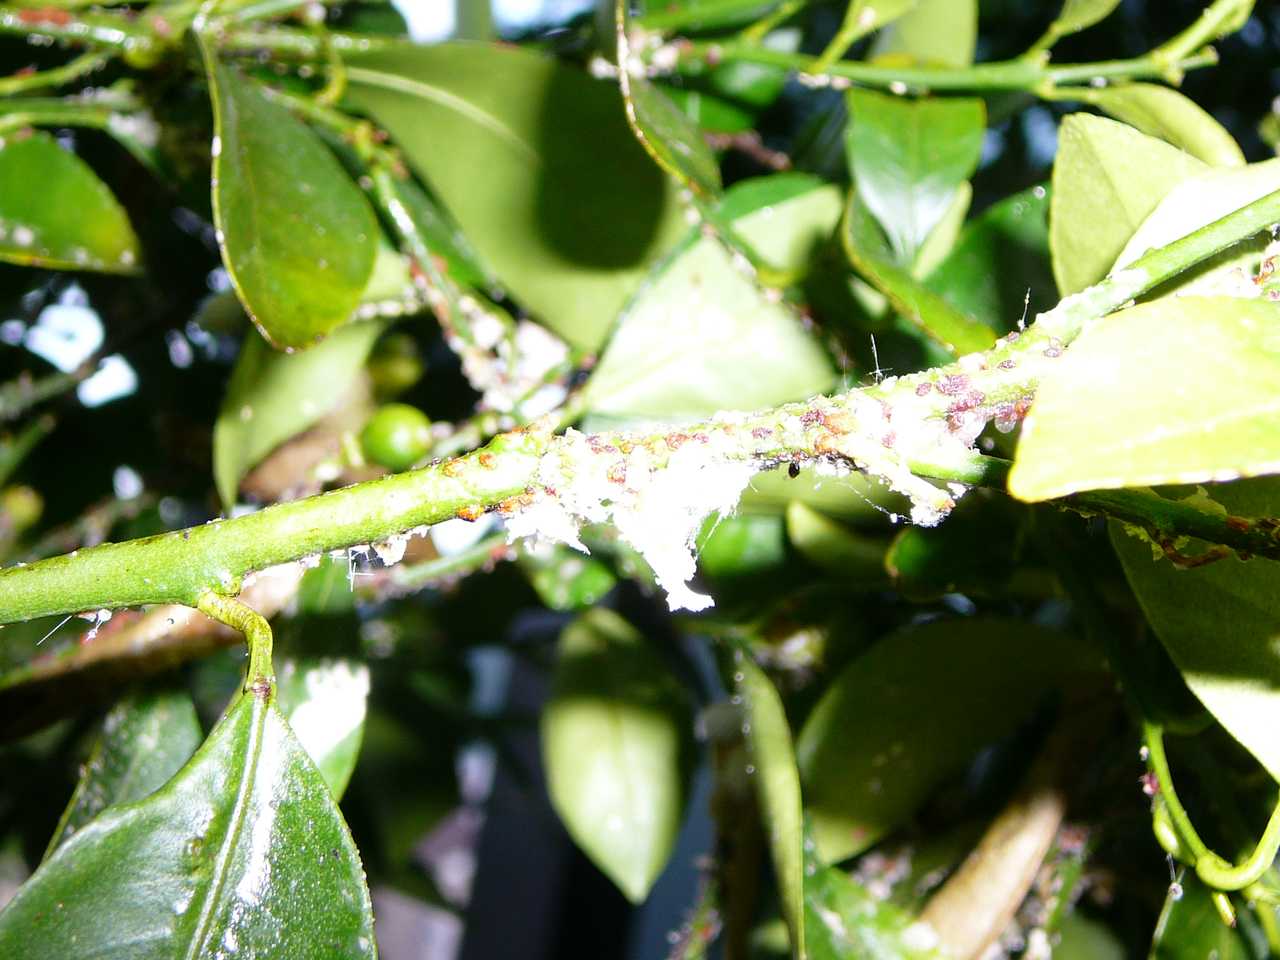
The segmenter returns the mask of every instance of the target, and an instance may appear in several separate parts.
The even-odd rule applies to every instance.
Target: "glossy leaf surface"
[[[973,62],[977,39],[978,13],[977,0],[920,0],[911,11],[889,23],[875,39],[872,49],[873,56],[904,54],[918,61],[956,67],[966,66]]]
[[[215,482],[224,506],[234,504],[240,480],[268,453],[330,412],[343,398],[385,325],[379,321],[362,321],[344,327],[310,350],[289,354],[274,351],[257,335],[246,336],[214,427],[213,448]]]
[[[1064,0],[1061,11],[1050,26],[1049,31],[1055,39],[1067,35],[1084,30],[1105,18],[1120,4],[1120,0]]]
[[[651,14],[644,18],[645,24],[661,27],[664,23],[666,13],[676,17],[681,25],[692,29],[705,30],[745,23],[759,18],[780,4],[777,0],[675,0],[669,3],[646,5],[650,8]]]
[[[1087,100],[1115,119],[1128,124],[1149,135],[1158,137],[1212,166],[1242,166],[1245,159],[1240,147],[1224,127],[1205,110],[1179,91],[1160,85],[1141,83],[1130,83],[1092,91]]]
[[[265,337],[276,347],[307,348],[351,318],[373,272],[380,229],[363,194],[316,134],[283,107],[270,101],[250,80],[206,50],[206,64],[214,107],[213,207],[224,262],[246,310]]]
[[[850,261],[859,274],[881,292],[904,320],[951,354],[958,355],[987,349],[995,342],[996,334],[992,328],[953,306],[914,277],[909,270],[896,262],[883,233],[855,192],[850,191],[843,225],[845,249]]]
[[[643,900],[669,858],[684,812],[686,767],[692,720],[687,695],[647,640],[617,614],[599,607],[577,618],[561,635],[551,697],[541,719],[543,752],[552,803],[575,841],[632,902]]]
[[[1133,233],[1170,190],[1183,181],[1207,169],[1203,162],[1155,137],[1149,137],[1122,123],[1086,114],[1073,114],[1064,119],[1059,129],[1059,147],[1053,170],[1050,222],[1050,244],[1054,274],[1060,293],[1065,296],[1087,287],[1104,277]]]
[[[423,176],[504,286],[542,321],[579,348],[595,349],[654,258],[671,246],[686,229],[675,200],[675,189],[654,165],[628,129],[617,88],[531,49],[451,42],[428,47],[406,46],[349,57],[347,102],[388,129],[416,171]]]
[[[873,213],[885,231],[899,263],[910,264],[930,233],[938,226],[959,189],[977,168],[985,124],[985,110],[981,99],[912,99],[856,88],[846,94],[850,116],[847,137],[847,151],[854,181],[862,204]]]
[[[850,0],[844,16],[845,22],[856,25],[856,29],[850,36],[852,41],[881,28],[908,13],[916,6],[918,0]]]
[[[966,225],[951,252],[926,276],[925,285],[958,309],[997,331],[1014,329],[1026,309],[1028,317],[1056,302],[1056,292],[1048,255],[1048,191],[1042,187],[1034,187],[998,201]]]
[[[638,139],[660,167],[678,179],[684,185],[703,194],[715,194],[720,188],[719,165],[698,128],[663,91],[643,77],[628,77],[624,89],[628,118]]]
[[[804,830],[800,783],[792,740],[783,705],[777,691],[767,676],[749,656],[735,655],[733,666],[737,694],[741,699],[746,719],[745,733],[752,778],[779,889],[783,915],[789,928],[792,958],[806,958],[804,910]]]
[[[753,409],[826,391],[834,378],[834,370],[821,347],[792,310],[765,292],[740,270],[719,240],[695,234],[655,274],[626,309],[587,388],[587,404],[596,413],[619,417],[671,417],[703,415],[726,409]],[[735,229],[752,244],[760,240],[760,253],[781,268],[800,266],[816,241],[828,235],[839,214],[839,200],[834,188],[822,187],[757,209],[733,220]]]
[[[819,855],[829,863],[859,853],[910,816],[938,785],[963,769],[982,746],[1010,732],[1031,713],[1049,691],[1092,667],[1091,656],[1078,640],[1012,620],[970,619],[933,622],[888,636],[852,663],[834,680],[808,718],[797,740],[797,755]],[[988,709],[990,703],[999,701],[1000,712]]]
[[[1191,570],[1181,570],[1165,559],[1154,560],[1151,543],[1128,534],[1118,525],[1112,525],[1112,541],[1149,623],[1169,651],[1189,687],[1225,729],[1249,750],[1274,778],[1280,779],[1280,745],[1275,736],[1280,715],[1280,563],[1262,559],[1243,561],[1230,557]],[[1209,496],[1232,515],[1243,519],[1280,516],[1280,480],[1267,478],[1209,487]]]
[[[1209,170],[1174,187],[1138,228],[1117,259],[1116,268],[1127,265],[1151,248],[1165,245],[1275,190],[1280,188],[1280,158],[1240,168]],[[1148,295],[1147,300],[1174,295],[1222,295],[1242,297],[1257,297],[1259,289],[1255,281],[1272,239],[1266,231],[1256,237],[1236,244],[1167,282]]]
[[[1280,335],[1280,303],[1224,297],[1177,297],[1138,306],[1106,318],[1081,336],[1042,382],[1024,424],[1008,487],[1013,496],[1031,501],[1048,499],[1081,490],[1225,480],[1280,471]]]
[[[865,886],[836,868],[813,863],[805,882],[805,922],[809,957],[813,960],[923,960],[943,956],[933,947],[938,936],[926,925],[916,923],[912,917],[897,906],[874,896]]]
[[[87,944],[103,958],[214,958],[228,955],[374,957],[371,907],[358,854],[326,786],[276,708],[255,695],[238,699],[190,762],[168,784],[142,802],[111,808],[62,845],[22,887],[0,917],[0,954],[37,960],[83,956]]]
[[[97,742],[83,767],[75,790],[48,848],[49,854],[109,806],[141,800],[162,786],[187,762],[200,744],[203,736],[191,698],[185,691],[173,688],[160,688],[131,695],[114,706],[105,716]]]
[[[640,72],[637,76],[629,69],[632,56],[628,34],[628,0],[618,0],[615,11],[617,32],[617,62],[624,64],[618,75],[628,123],[639,142],[659,166],[691,190],[708,195],[718,194],[721,185],[719,164],[699,129],[661,89],[652,83]]]
[[[65,269],[130,274],[138,272],[140,257],[138,240],[122,207],[108,188],[82,159],[59,146],[52,136],[39,130],[24,136],[6,136],[0,146],[0,260],[16,264]]]
[[[341,799],[354,768],[361,748],[370,682],[369,667],[364,662],[341,658],[282,658],[277,669],[277,704],[297,739],[316,766],[333,796]]]

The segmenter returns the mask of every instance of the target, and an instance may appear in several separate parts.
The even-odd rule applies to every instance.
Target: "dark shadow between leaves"
[[[648,157],[627,128],[621,96],[583,98],[579,79],[561,71],[552,71],[542,101],[538,149],[545,161],[540,170],[536,204],[539,223],[548,242],[569,260],[598,269],[615,269],[640,263],[652,252],[673,185]]]

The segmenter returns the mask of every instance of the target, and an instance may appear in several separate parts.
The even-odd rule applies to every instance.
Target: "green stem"
[[[242,633],[248,647],[249,659],[243,691],[270,698],[274,695],[275,679],[272,661],[273,636],[269,624],[260,614],[238,599],[207,590],[199,596],[194,605],[201,613]]]
[[[322,35],[311,29],[292,28],[278,25],[254,25],[249,27],[228,29],[216,36],[215,44],[220,52],[231,54],[254,54],[267,51],[278,57],[315,61],[328,60],[331,51],[341,54],[370,52],[404,45],[402,38],[327,31]]]
[[[1142,724],[1144,741],[1147,748],[1149,766],[1157,781],[1159,793],[1182,847],[1196,864],[1210,852],[1194,828],[1176,792],[1164,747],[1163,726],[1145,719]]]
[[[13,439],[0,442],[0,486],[6,483],[37,445],[51,433],[56,425],[56,420],[52,415],[46,414],[32,421]]]
[[[840,27],[830,42],[818,57],[811,72],[818,75],[825,74],[831,66],[844,57],[850,47],[860,38],[875,28],[877,20],[873,15],[868,23],[862,18],[870,9],[851,2],[846,7],[844,17]]]
[[[760,43],[773,29],[787,20],[805,6],[809,0],[784,0],[774,10],[741,31],[738,36],[743,42]],[[684,6],[673,12],[684,13],[682,12],[705,10],[706,4]],[[638,17],[633,21],[644,27],[653,27],[645,17]]]
[[[59,86],[81,78],[102,68],[114,56],[114,52],[90,52],[77,57],[65,64],[48,70],[14,75],[0,79],[0,96],[9,96],[30,91]]]
[[[223,3],[218,10],[218,20],[223,23],[243,23],[265,18],[290,14],[310,5],[314,0],[247,0],[237,4]]]
[[[82,365],[74,371],[53,373],[38,379],[32,379],[28,376],[21,376],[0,386],[0,422],[17,419],[34,406],[69,392],[95,372],[98,363],[92,362]],[[0,120],[0,131],[4,121]]]
[[[1209,849],[1195,830],[1177,795],[1164,748],[1162,727],[1147,720],[1143,725],[1150,766],[1157,779],[1161,798],[1165,804],[1172,823],[1184,847],[1192,857],[1197,876],[1207,885],[1220,892],[1241,890],[1258,881],[1275,859],[1280,847],[1280,799],[1276,803],[1269,820],[1253,851],[1239,864],[1231,863]]]
[[[124,6],[128,4],[132,4],[135,0],[19,0],[11,6],[22,9],[33,9],[81,10],[93,7],[101,7]]]
[[[549,438],[537,432],[500,435],[483,450],[451,461],[279,505],[249,515],[143,539],[88,548],[73,554],[0,571],[0,622],[31,619],[55,611],[68,612],[166,602],[194,605],[204,593],[235,594],[246,573],[311,555],[384,540],[396,534],[464,514],[468,516],[526,491]]]
[[[1183,70],[1182,61],[1193,52],[1218,38],[1241,28],[1252,10],[1255,0],[1217,0],[1203,11],[1195,23],[1161,46],[1150,52],[1149,57],[1163,68],[1165,78],[1174,84],[1180,82]]]
[[[501,533],[482,539],[473,545],[454,554],[415,564],[401,564],[390,570],[390,581],[397,590],[416,591],[428,585],[444,580],[463,576],[480,568],[494,559],[494,555],[507,544],[506,535]]]
[[[659,470],[682,443],[713,444],[721,457],[762,467],[797,461],[838,460],[883,476],[937,516],[950,507],[949,496],[911,473],[946,472],[967,482],[989,476],[997,467],[947,432],[958,384],[982,391],[992,405],[1034,393],[1038,380],[1088,321],[1101,317],[1195,263],[1280,221],[1280,190],[1141,258],[1090,289],[1065,299],[1016,338],[1006,337],[986,354],[961,358],[956,363],[826,399],[787,405],[746,417],[714,419],[666,434],[606,433],[589,439],[576,434],[553,438],[546,428],[500,435],[479,451],[448,462],[268,508],[254,514],[145,539],[106,545],[0,572],[0,623],[92,609],[165,602],[194,605],[205,593],[234,594],[246,573],[314,554],[382,540],[457,515],[472,518],[532,491],[555,498],[547,477],[620,468],[625,476],[633,451],[647,469]],[[896,442],[886,444],[884,411],[898,432]]]
[[[853,84],[901,92],[950,92],[1023,91],[1039,95],[1065,86],[1122,80],[1165,79],[1171,67],[1183,71],[1214,65],[1218,55],[1209,48],[1166,65],[1147,57],[1090,63],[1055,65],[1024,59],[978,64],[962,68],[918,66],[906,67],[848,61],[834,62],[823,71],[818,57],[775,50],[741,42],[694,41],[679,46],[678,70],[695,73],[722,62],[739,62],[781,67],[809,75],[843,79]]]
[[[159,45],[153,19],[144,17],[134,18],[121,13],[107,12],[78,12],[74,15],[47,5],[34,9],[0,4],[0,34],[40,37],[86,46],[124,51],[142,55]]]
[[[88,104],[79,104],[71,101],[45,106],[30,104],[20,98],[0,103],[0,134],[29,127],[69,126],[108,131],[119,119],[121,113],[110,108]]]

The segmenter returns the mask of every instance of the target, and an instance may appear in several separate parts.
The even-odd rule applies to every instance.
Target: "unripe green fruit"
[[[376,396],[381,399],[389,399],[409,388],[420,380],[425,370],[416,341],[411,336],[401,333],[392,333],[382,338],[375,347],[366,367],[372,381]]]
[[[361,434],[362,449],[368,459],[394,471],[406,469],[425,456],[431,447],[431,420],[420,410],[407,404],[394,403],[381,406],[369,420]]]

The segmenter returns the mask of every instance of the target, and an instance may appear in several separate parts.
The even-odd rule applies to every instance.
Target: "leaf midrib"
[[[541,164],[540,154],[534,147],[498,118],[466,99],[439,87],[403,76],[349,65],[346,70],[349,82],[359,83],[431,101],[454,112],[487,130],[522,153],[531,163]]]
[[[265,725],[269,710],[265,701],[253,694],[247,694],[251,699],[251,716],[244,759],[239,771],[241,775],[228,826],[218,852],[211,881],[201,907],[201,912],[185,955],[185,960],[194,960],[203,955],[215,911],[230,871],[231,861],[241,836],[247,816],[259,764]]]

